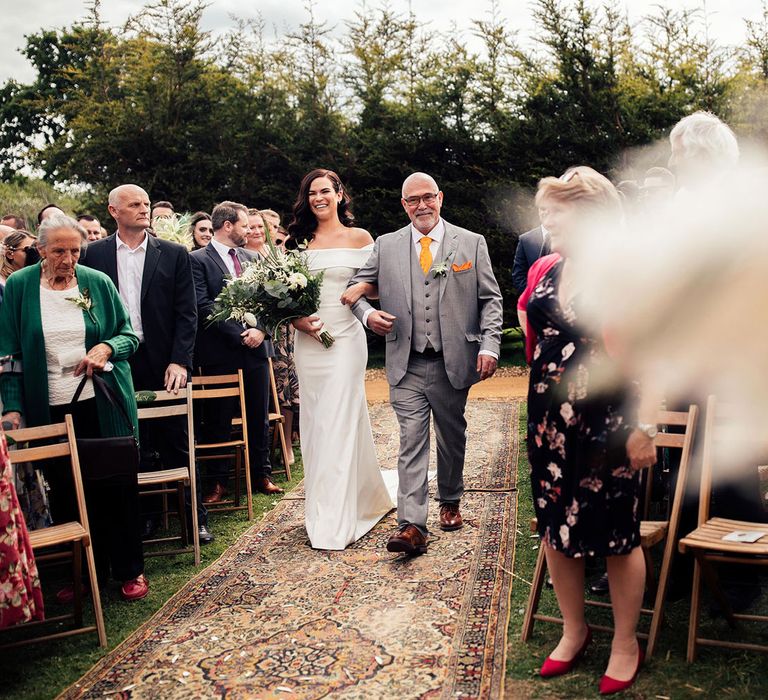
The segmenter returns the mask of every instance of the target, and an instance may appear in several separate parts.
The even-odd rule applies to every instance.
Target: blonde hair
[[[576,166],[567,170],[560,178],[550,177],[543,178],[539,182],[534,204],[539,208],[545,208],[543,202],[548,199],[571,204],[587,209],[599,211],[607,215],[614,213],[620,217],[622,213],[622,204],[620,195],[614,186],[607,178],[588,166]]]

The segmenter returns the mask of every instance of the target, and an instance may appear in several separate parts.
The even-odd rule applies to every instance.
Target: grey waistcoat
[[[431,271],[425,276],[419,262],[419,256],[413,243],[410,248],[412,299],[412,315],[413,321],[412,348],[418,352],[422,352],[428,346],[436,350],[442,350],[442,342],[440,326],[439,299],[439,291],[440,281]],[[445,237],[444,235],[432,264],[438,263],[442,260]]]

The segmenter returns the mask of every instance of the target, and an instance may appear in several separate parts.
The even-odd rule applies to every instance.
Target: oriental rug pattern
[[[367,698],[501,698],[503,691],[507,621],[514,548],[516,494],[511,486],[517,463],[519,414],[517,402],[472,401],[467,410],[470,429],[467,454],[467,484],[484,490],[468,490],[462,505],[466,527],[447,534],[437,528],[437,507],[430,509],[431,543],[427,555],[410,559],[388,553],[384,547],[396,521],[393,511],[356,544],[342,552],[323,552],[310,549],[303,526],[303,500],[286,498],[244,535],[216,562],[184,586],[158,613],[63,694],[63,698],[259,698],[268,699]],[[387,405],[372,407],[372,420],[382,466],[396,466],[397,443],[388,427]]]

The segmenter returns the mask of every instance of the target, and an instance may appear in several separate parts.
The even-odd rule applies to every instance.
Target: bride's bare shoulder
[[[350,228],[350,238],[353,245],[352,247],[364,247],[374,242],[370,233],[366,230],[362,228]]]

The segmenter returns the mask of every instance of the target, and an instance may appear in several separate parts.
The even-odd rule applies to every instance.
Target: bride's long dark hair
[[[288,227],[290,247],[295,248],[303,243],[307,244],[313,239],[317,224],[317,220],[309,204],[309,191],[312,183],[315,179],[324,177],[330,180],[336,192],[343,195],[337,206],[337,212],[340,222],[346,227],[353,227],[355,218],[350,210],[351,199],[337,174],[331,170],[319,168],[311,171],[302,179],[296,201],[293,206],[293,218]]]

